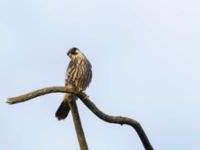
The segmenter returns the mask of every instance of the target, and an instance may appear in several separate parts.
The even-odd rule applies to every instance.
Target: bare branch
[[[140,123],[135,120],[126,117],[118,116],[111,116],[106,114],[96,107],[94,103],[91,101],[89,99],[85,93],[78,93],[77,95],[86,106],[98,117],[103,120],[110,123],[122,124],[120,125],[126,124],[131,126],[135,129],[143,144],[146,150],[153,150],[153,148],[150,143],[147,136],[146,135]]]
[[[72,93],[78,96],[85,105],[97,116],[101,119],[107,122],[111,123],[122,124],[120,125],[126,124],[131,126],[135,129],[143,144],[146,150],[153,150],[153,148],[150,143],[142,127],[137,121],[126,117],[116,116],[111,116],[104,113],[96,107],[94,103],[91,101],[90,101],[88,96],[84,93],[77,93],[75,92],[71,89],[66,89],[66,87],[48,87],[50,88],[46,88],[38,90],[25,94],[21,96],[10,98],[7,101],[7,103],[12,104],[23,102],[27,101],[33,98],[43,95],[51,93],[56,93],[60,92],[65,93]]]
[[[37,97],[47,94],[54,93],[73,93],[73,90],[69,89],[67,89],[64,87],[59,87],[61,86],[57,87],[58,86],[54,87],[50,87],[37,90],[23,95],[15,97],[9,98],[8,98],[6,102],[9,104],[14,104],[24,102]]]
[[[79,116],[78,107],[77,109],[76,101],[70,101],[69,104],[73,119],[74,123],[77,136],[79,143],[80,149],[83,150],[88,150],[88,148],[86,140],[82,126],[81,121]]]

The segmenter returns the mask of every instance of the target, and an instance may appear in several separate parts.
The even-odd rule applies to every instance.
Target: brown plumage
[[[92,77],[92,67],[90,63],[84,54],[77,48],[72,48],[68,51],[67,55],[71,58],[71,60],[68,66],[65,79],[65,85],[67,88],[71,88],[77,91],[84,91],[89,85],[91,81]],[[76,96],[72,94],[66,93],[63,101],[60,105],[58,109],[55,114],[58,119],[58,120],[65,119],[67,116],[70,110],[70,108],[68,104],[68,101],[72,101],[77,99],[77,97]]]

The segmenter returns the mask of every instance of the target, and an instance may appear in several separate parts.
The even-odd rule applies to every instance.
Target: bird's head
[[[82,57],[83,55],[79,49],[75,47],[74,47],[70,49],[69,50],[67,53],[68,56],[72,59],[74,59],[78,57]]]

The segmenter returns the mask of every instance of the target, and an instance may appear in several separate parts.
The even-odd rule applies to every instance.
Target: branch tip
[[[9,99],[7,99],[6,103],[10,105],[13,104],[11,100]]]

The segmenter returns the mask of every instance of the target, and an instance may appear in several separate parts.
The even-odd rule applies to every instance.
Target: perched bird
[[[74,48],[69,49],[68,53],[67,54],[70,58],[71,60],[68,66],[65,78],[65,84],[66,88],[69,88],[79,92],[85,91],[86,89],[89,85],[91,81],[92,77],[92,67],[90,63],[86,57],[79,49],[74,47]],[[73,101],[77,99],[77,96],[74,95],[69,93],[66,93],[63,100],[55,114],[59,121],[60,120],[65,119],[67,116],[70,110],[69,104],[68,103],[69,101]]]

